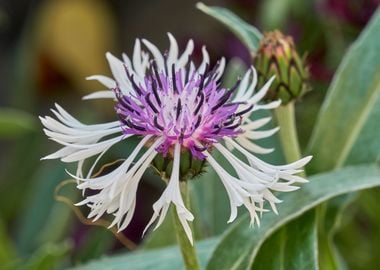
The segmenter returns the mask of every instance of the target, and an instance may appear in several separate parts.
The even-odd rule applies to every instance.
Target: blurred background
[[[172,32],[182,49],[189,38],[194,39],[196,46],[194,57],[196,61],[201,59],[200,49],[204,43],[207,47],[213,63],[223,55],[233,64],[229,68],[231,76],[236,78],[252,61],[246,48],[224,27],[195,8],[196,1],[186,0],[134,1],[98,0],[0,0],[0,215],[0,269],[62,269],[81,264],[105,254],[115,254],[139,247],[148,248],[173,243],[173,237],[151,234],[144,242],[140,235],[152,213],[151,205],[159,196],[162,186],[156,176],[148,173],[139,190],[137,210],[132,223],[119,239],[101,226],[86,225],[86,209],[75,212],[69,207],[70,201],[63,203],[54,198],[57,185],[68,178],[64,168],[74,168],[58,161],[40,161],[41,157],[57,149],[57,145],[49,142],[43,132],[37,116],[49,114],[49,109],[56,101],[84,123],[115,120],[112,101],[81,101],[82,96],[96,90],[103,90],[99,84],[84,80],[86,76],[94,74],[110,74],[104,52],[109,51],[118,56],[123,52],[131,54],[135,38],[147,38],[164,51],[168,46],[167,32]],[[263,31],[278,29],[294,37],[299,52],[307,57],[313,89],[297,106],[297,117],[301,143],[304,147],[308,140],[319,108],[331,79],[347,48],[358,35],[380,3],[380,0],[315,0],[311,1],[295,0],[216,0],[203,3],[229,8],[241,17]],[[380,251],[380,209],[373,198],[380,195],[379,189],[359,193],[359,199],[347,208],[336,241],[348,263],[349,269],[376,269],[380,258],[374,255]],[[228,214],[228,203],[217,196],[221,203],[215,215],[219,220],[208,221],[204,210],[212,206],[206,205],[198,207],[204,223],[199,229],[198,238],[217,235],[224,231]],[[78,202],[81,196],[73,184],[58,187],[58,192],[68,200]],[[111,161],[125,155],[132,146],[126,146],[112,151],[107,158]],[[206,194],[202,202],[208,202]]]

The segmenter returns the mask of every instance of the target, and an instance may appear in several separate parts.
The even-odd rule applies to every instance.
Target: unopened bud
[[[309,88],[307,83],[309,76],[308,70],[303,60],[296,51],[292,37],[288,36],[284,36],[281,32],[277,31],[265,33],[257,53],[254,57],[254,64],[258,73],[258,86],[261,87],[273,76],[276,78],[267,94],[265,98],[268,100],[274,100],[281,99],[283,106],[289,102],[300,98]]]

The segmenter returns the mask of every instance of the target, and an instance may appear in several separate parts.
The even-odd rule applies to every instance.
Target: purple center
[[[252,106],[237,113],[240,103],[230,101],[233,94],[240,82],[230,89],[220,88],[220,82],[216,78],[218,74],[219,63],[211,70],[205,69],[204,73],[200,74],[194,70],[187,71],[183,68],[177,70],[172,65],[171,74],[166,76],[163,72],[159,73],[156,64],[152,62],[143,83],[138,84],[126,68],[126,73],[134,91],[127,95],[123,94],[118,87],[114,89],[118,101],[115,108],[121,122],[124,134],[147,135],[152,135],[165,138],[163,142],[156,150],[166,156],[175,143],[180,143],[184,147],[190,150],[194,158],[201,159],[206,158],[202,152],[211,146],[224,136],[233,137],[242,132],[240,126],[242,119],[242,115],[252,109]]]

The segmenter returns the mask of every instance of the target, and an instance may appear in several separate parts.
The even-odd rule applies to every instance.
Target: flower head
[[[191,242],[192,236],[188,222],[193,220],[193,216],[184,204],[180,191],[180,181],[185,176],[180,171],[181,161],[184,151],[190,155],[191,159],[209,163],[219,176],[230,198],[231,214],[229,223],[237,217],[237,207],[244,205],[250,212],[252,223],[259,222],[259,216],[264,210],[264,202],[268,201],[272,209],[276,212],[276,204],[281,201],[273,195],[273,191],[291,191],[299,188],[292,184],[307,181],[296,175],[311,158],[307,157],[291,164],[280,166],[271,165],[257,158],[254,153],[268,153],[273,150],[258,146],[254,141],[274,134],[278,129],[264,130],[257,130],[270,121],[270,117],[252,121],[250,115],[259,110],[271,109],[279,106],[280,102],[276,101],[266,104],[258,104],[266,94],[273,79],[269,80],[259,91],[255,91],[257,76],[253,67],[230,89],[222,88],[220,81],[226,60],[222,59],[213,67],[209,67],[209,57],[205,48],[202,49],[203,61],[197,68],[189,59],[193,49],[193,41],[189,41],[184,52],[180,56],[176,40],[169,33],[170,49],[164,56],[150,41],[142,40],[149,53],[142,51],[140,40],[136,40],[132,61],[124,54],[122,61],[108,53],[106,54],[114,79],[99,75],[88,77],[102,83],[108,90],[93,93],[84,99],[111,98],[115,100],[116,115],[119,120],[103,124],[87,125],[80,122],[58,105],[52,111],[57,120],[48,116],[41,118],[46,135],[64,147],[44,159],[60,158],[63,162],[78,162],[76,175],[70,174],[79,181],[77,187],[84,191],[88,189],[97,191],[87,197],[77,205],[87,205],[91,210],[88,218],[98,219],[106,213],[115,215],[111,226],[117,225],[120,231],[128,226],[134,214],[136,202],[136,192],[143,173],[157,157],[170,158],[173,162],[167,186],[160,198],[153,206],[154,213],[147,228],[158,219],[156,228],[163,222],[170,205],[174,204],[179,218]],[[132,152],[116,169],[105,175],[93,177],[93,172],[104,153],[114,145],[132,137],[137,137],[141,139]],[[229,173],[212,157],[212,152],[218,150],[236,171]],[[86,173],[82,172],[84,162],[93,156],[97,156]],[[246,160],[241,160],[230,151],[233,149],[242,154]]]
[[[137,83],[127,67],[126,73],[131,85],[132,93],[125,94],[117,86],[114,90],[117,100],[116,110],[123,128],[123,133],[127,135],[131,134],[136,135],[162,137],[163,141],[156,150],[165,157],[179,143],[183,149],[189,150],[195,159],[205,159],[204,151],[225,136],[233,137],[242,132],[240,129],[241,115],[248,111],[247,109],[239,110],[239,104],[245,104],[230,101],[232,95],[237,88],[238,84],[233,89],[225,89],[220,87],[219,78],[221,74],[222,66],[221,61],[210,71],[207,64],[201,69],[178,67],[172,62],[170,69],[165,63],[166,71],[161,73],[155,61],[151,61],[149,68],[145,75],[144,83]],[[253,106],[248,105],[248,110]]]

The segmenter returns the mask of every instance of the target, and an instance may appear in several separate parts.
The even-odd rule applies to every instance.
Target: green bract
[[[183,181],[191,179],[200,175],[205,172],[205,164],[206,164],[205,160],[200,160],[192,158],[190,151],[184,151],[181,153],[180,172],[180,180]],[[152,163],[152,165],[156,172],[164,179],[168,179],[171,175],[173,163],[173,158],[169,156],[168,157],[156,156]]]

